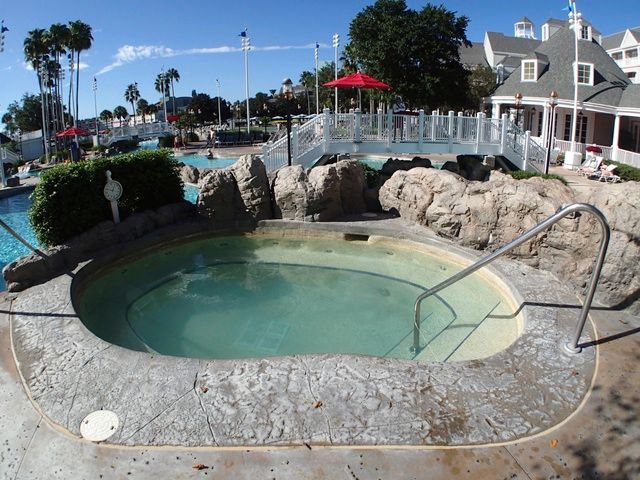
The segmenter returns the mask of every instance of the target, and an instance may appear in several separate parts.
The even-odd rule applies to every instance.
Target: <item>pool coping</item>
[[[177,358],[130,351],[102,341],[89,332],[75,314],[71,298],[71,276],[63,276],[19,294],[12,303],[11,328],[14,353],[22,378],[34,404],[52,423],[78,437],[81,420],[93,410],[112,410],[120,417],[120,428],[107,442],[120,445],[245,446],[310,445],[388,445],[477,446],[510,442],[542,433],[561,424],[575,412],[587,396],[596,368],[596,348],[590,348],[578,355],[565,354],[561,346],[573,333],[580,304],[570,290],[550,274],[511,261],[498,261],[495,268],[517,288],[525,303],[522,310],[526,318],[523,335],[506,350],[489,358],[452,364],[420,364],[409,361],[350,355],[310,355],[249,360],[213,361]],[[381,235],[438,245],[472,259],[478,255],[427,234],[422,229],[391,222],[348,222],[316,223],[270,221],[260,222],[259,230],[335,231]],[[593,338],[591,325],[582,339]]]

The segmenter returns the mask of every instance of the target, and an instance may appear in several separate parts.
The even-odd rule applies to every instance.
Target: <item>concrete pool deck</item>
[[[45,301],[31,289],[0,307],[1,357],[0,378],[2,382],[0,428],[1,465],[8,478],[77,478],[102,475],[106,478],[121,478],[129,472],[136,478],[155,477],[159,472],[173,478],[200,476],[223,478],[399,478],[422,478],[570,478],[582,475],[592,479],[596,470],[619,475],[613,478],[631,478],[640,472],[638,444],[640,438],[635,407],[638,399],[638,318],[595,308],[592,315],[600,332],[598,373],[582,407],[565,422],[533,438],[508,441],[503,446],[446,448],[437,447],[429,449],[405,444],[397,448],[372,446],[392,440],[381,431],[382,424],[376,425],[376,442],[361,441],[341,448],[321,446],[321,437],[293,443],[294,447],[223,449],[209,448],[141,447],[139,442],[129,442],[130,447],[96,445],[73,436],[64,427],[56,426],[28,401],[15,366],[8,337],[9,310],[14,312],[11,322],[30,321],[42,316]],[[550,383],[536,385],[536,376],[525,379],[539,393],[541,409],[519,404],[517,393],[496,390],[505,388],[504,379],[475,388],[485,394],[460,400],[434,393],[454,407],[469,403],[477,409],[493,408],[487,395],[504,396],[504,402],[513,415],[532,415],[557,409],[556,400],[577,406],[582,395],[578,384],[589,383],[575,366],[582,368],[584,362],[580,360],[568,370],[559,367],[556,374],[565,379],[568,390],[558,393],[564,386]],[[91,402],[122,394],[111,386],[96,380],[90,389],[71,390],[56,381],[64,379],[57,372],[45,373],[46,369],[34,376],[49,381],[39,397],[44,400],[45,410],[53,408],[53,417],[70,416],[69,431],[77,430],[78,414],[72,409],[97,409]],[[319,383],[309,384],[310,400],[299,407],[303,415],[320,418],[319,425],[338,414],[346,414],[337,403],[342,390],[318,392]],[[578,305],[576,297],[564,296],[561,306],[539,305],[550,298],[547,289],[561,289],[556,283],[536,292],[534,312],[555,311],[552,321],[574,327]],[[60,359],[49,357],[52,366],[60,360],[70,365],[76,363],[92,375],[100,358],[96,355],[83,358],[81,347],[78,352],[58,351]],[[55,309],[42,331],[31,331],[33,338],[60,339],[55,332],[54,322],[72,323],[63,294],[63,309]],[[129,410],[153,421],[163,418],[161,429],[170,431],[176,418],[155,405],[131,406]],[[468,435],[491,435],[494,430],[506,427],[485,411],[476,429],[469,430]],[[502,371],[507,375],[513,374],[514,362],[520,361],[526,372],[539,368],[521,350]],[[282,404],[277,398],[265,396],[254,403],[268,409]],[[411,375],[398,381],[407,391],[387,392],[388,396],[411,394]],[[46,299],[54,299],[64,292],[49,284]],[[326,404],[326,408],[313,408],[314,390]],[[197,397],[195,377],[184,395]],[[589,345],[581,355],[593,358],[595,348]],[[137,384],[137,391],[147,390],[150,386],[144,380]],[[80,382],[80,370],[68,370],[75,381]],[[195,472],[193,464],[202,464],[211,468]],[[542,354],[557,355],[548,344]],[[192,417],[194,423],[202,422],[206,429],[207,419]],[[390,368],[386,361],[376,362],[384,370]],[[406,424],[397,431],[411,430],[411,424]],[[225,412],[230,423],[235,412]],[[368,403],[360,401],[364,415]],[[549,365],[563,363],[550,358]],[[361,443],[370,443],[371,448],[361,448]],[[46,394],[47,389],[57,391],[55,395]],[[41,344],[43,357],[48,346]],[[359,400],[371,399],[374,395],[366,395]],[[332,363],[327,371],[336,372]],[[342,365],[358,368],[346,361]],[[335,360],[324,358],[326,365]],[[420,233],[414,227],[410,233]],[[81,356],[74,361],[75,352]]]

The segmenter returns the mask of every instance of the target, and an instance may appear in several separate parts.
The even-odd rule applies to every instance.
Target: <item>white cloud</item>
[[[155,45],[145,46],[146,45],[138,46],[125,45],[120,47],[113,57],[114,61],[110,64],[100,69],[95,75],[101,75],[125,64],[141,60],[157,58],[164,58],[188,55],[232,53],[242,51],[241,47],[234,47],[228,46],[214,47],[194,48],[182,50],[175,50],[168,47]],[[271,51],[301,49],[310,49],[315,48],[315,43],[304,45],[251,47],[251,51]],[[326,44],[320,44],[320,48],[326,48]]]
[[[79,70],[81,70],[81,71],[86,69],[90,66],[86,63],[82,62],[80,62],[79,66]]]

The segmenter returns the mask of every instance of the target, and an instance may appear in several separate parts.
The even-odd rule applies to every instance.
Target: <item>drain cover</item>
[[[119,421],[117,416],[114,412],[106,410],[99,410],[91,413],[84,418],[80,427],[80,433],[86,440],[97,442],[105,440],[115,433],[119,425]]]

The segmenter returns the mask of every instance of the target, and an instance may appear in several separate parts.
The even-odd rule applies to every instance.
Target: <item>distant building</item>
[[[625,73],[632,83],[636,84],[640,83],[640,27],[629,29],[622,32],[603,37],[602,42],[603,47]]]

